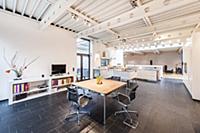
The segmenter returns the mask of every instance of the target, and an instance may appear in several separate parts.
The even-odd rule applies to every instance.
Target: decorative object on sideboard
[[[101,76],[97,76],[96,79],[96,83],[99,85],[103,84],[102,79],[103,81],[103,77]]]
[[[16,51],[12,58],[11,57],[10,61],[8,60],[6,56],[5,49],[3,51],[3,57],[5,61],[10,68],[6,70],[6,73],[14,72],[16,74],[16,78],[13,80],[18,80],[22,79],[22,77],[24,70],[28,68],[28,66],[29,66],[36,61],[39,57],[36,58],[27,63],[27,58],[24,58],[24,61],[22,65],[18,64],[17,65],[18,52]]]
[[[70,72],[70,67],[68,65],[68,70],[67,74],[69,75],[70,74],[69,70]]]

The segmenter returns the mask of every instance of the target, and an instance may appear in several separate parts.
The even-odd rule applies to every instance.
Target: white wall
[[[119,64],[123,65],[124,63],[123,52],[122,50],[118,50],[114,48],[110,47],[106,47],[104,44],[98,43],[94,43],[93,46],[93,65],[94,63],[93,67],[96,68],[97,68],[101,66],[101,57],[103,56],[103,52],[107,53],[106,54],[106,57],[110,59],[110,66],[117,66]]]
[[[113,49],[108,50],[110,51],[110,56],[111,60],[110,65],[113,66],[119,66],[117,65],[123,66],[124,64],[124,55],[123,50],[117,49],[111,48]]]
[[[6,53],[9,59],[13,55],[16,50],[20,54],[19,61],[20,63],[27,56],[29,60],[39,56],[40,58],[29,67],[24,73],[24,78],[29,77],[38,77],[43,74],[48,75],[50,74],[50,68],[51,64],[56,63],[60,63],[68,65],[72,74],[72,67],[76,67],[76,44],[75,35],[72,33],[52,26],[44,30],[39,30],[39,27],[38,23],[17,17],[6,14],[0,12],[0,56],[0,100],[8,98],[8,81],[14,77],[14,74],[5,74],[5,70],[9,68],[3,59],[2,55],[3,50],[5,47]]]
[[[137,55],[139,54],[131,55],[132,54],[125,55],[124,59],[125,63],[126,64],[143,65],[148,65],[150,64],[150,60],[153,60],[153,64],[156,65],[168,65],[168,68],[175,68],[176,66],[176,64],[180,64],[181,62],[181,58],[180,54],[177,53],[179,52],[175,52],[175,51],[173,52],[166,52],[158,54],[151,54],[151,53],[143,55]]]
[[[98,43],[93,43],[93,48],[92,46],[93,52],[93,56],[92,61],[93,59],[92,63],[93,61],[93,68],[97,68],[101,66],[101,59],[103,51],[107,50],[106,49],[106,46],[102,44]]]
[[[200,58],[199,60],[200,54],[200,32],[196,33],[195,33],[192,38],[192,86],[193,98],[196,99],[200,100],[200,83],[199,85],[200,79]]]
[[[200,59],[199,61],[200,53],[200,32],[198,32],[193,34],[192,39],[191,45],[184,46],[183,53],[183,59],[184,63],[187,63],[187,73],[184,73],[184,82],[193,99],[200,100],[200,89],[199,85],[200,77]]]
[[[190,43],[186,43],[188,44],[184,46],[183,49],[183,63],[186,63],[187,64],[187,68],[183,67],[183,81],[185,85],[188,89],[191,94],[192,94],[192,42]],[[185,69],[187,69],[186,71],[185,73]]]

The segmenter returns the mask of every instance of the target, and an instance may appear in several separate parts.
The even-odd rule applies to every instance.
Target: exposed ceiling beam
[[[47,27],[53,22],[60,16],[66,12],[66,8],[69,7],[70,7],[76,2],[81,0],[59,0],[53,5],[51,6],[53,6],[44,17],[40,23],[41,27],[41,29],[45,29]]]
[[[66,10],[74,14],[75,14],[81,18],[88,21],[94,25],[100,24],[99,23],[92,19],[88,17],[82,13],[81,13],[78,11],[70,7],[65,8],[68,9]]]
[[[67,10],[72,13],[75,14],[83,19],[88,21],[94,25],[98,25],[100,23],[96,21],[87,16],[82,13],[81,13],[74,9],[70,7],[67,7]],[[119,34],[111,29],[107,29],[107,31],[116,36],[121,36]]]
[[[200,23],[198,23],[195,27],[192,32],[192,36],[200,26]]]
[[[156,39],[151,40],[152,36],[150,35],[151,36],[137,37],[133,37],[131,38],[130,36],[129,40],[130,40],[133,42],[129,44],[145,44],[159,41],[170,40],[184,38],[190,37],[191,36],[191,32],[187,30],[183,31],[185,30],[182,31],[167,32],[165,33],[158,33],[158,36],[162,36],[162,38]],[[114,40],[116,41],[109,42],[107,43],[114,44],[112,43],[116,44],[121,40]],[[170,35],[170,36],[167,35],[171,34]]]
[[[35,22],[39,24],[37,20],[29,18],[30,17],[23,16],[20,14],[14,13],[10,11],[6,10],[0,8],[0,12],[7,15],[14,16],[18,18],[22,18],[28,22]]]
[[[13,3],[13,12],[14,14],[16,10],[17,0],[14,0]]]
[[[27,7],[28,3],[29,0],[26,0],[23,7],[21,15],[23,16]]]
[[[144,16],[143,21],[145,22],[146,26],[153,26],[153,24],[150,19],[149,16],[145,15]],[[137,3],[140,8],[142,5],[142,4],[141,0],[138,0]],[[155,31],[153,34],[153,37],[157,36],[157,33]]]
[[[67,14],[63,14],[65,15],[59,19],[54,21],[56,25],[62,25],[66,23],[70,23],[71,21],[70,22],[71,18],[71,17],[68,16],[68,12]]]
[[[6,8],[6,1],[4,0],[2,1],[3,7],[4,11]]]
[[[38,21],[42,16],[49,6],[50,4],[48,2],[40,13],[38,17],[37,18]]]
[[[176,18],[172,20],[161,22],[155,25],[148,27],[134,29],[134,32],[132,34],[121,36],[121,38],[128,39],[139,36],[146,35],[153,33],[156,31],[157,33],[159,32],[163,32],[173,30],[177,30],[175,29],[180,30],[178,29],[187,27],[192,26],[199,23],[200,19],[200,13],[198,14],[187,16],[185,16],[180,18]],[[109,38],[105,40],[101,40],[103,41],[106,42],[111,42],[117,40],[121,40],[117,38],[112,39],[114,38]]]
[[[199,2],[199,0],[172,0],[167,4],[164,2],[160,0],[155,0],[132,10],[122,14],[111,19],[101,23],[97,25],[87,29],[83,31],[78,33],[79,38],[80,37],[82,36],[86,36],[90,35],[104,31],[109,28],[113,28],[127,24],[141,19],[145,17],[146,16],[150,16],[164,12],[178,8],[195,2]]]
[[[158,33],[158,36],[162,36],[162,38],[158,39],[151,40],[150,38],[152,38],[152,36],[137,37],[135,38],[129,38],[129,40],[130,40],[134,43],[130,43],[130,45],[134,45],[138,44],[136,45],[143,44],[151,44],[156,42],[160,42],[170,40],[174,41],[173,40],[177,41],[178,40],[180,41],[185,39],[189,37],[191,37],[191,32],[192,28],[187,28],[189,29],[176,30],[168,32],[162,33]],[[113,46],[113,47],[117,45],[118,45],[119,41],[120,40],[117,40],[113,42],[108,42],[111,44],[108,46]]]
[[[146,16],[145,14],[143,19],[147,27],[148,26],[152,26],[153,25],[151,21],[147,15]],[[141,0],[138,0],[137,3],[140,8],[142,5]]]
[[[35,0],[34,6],[29,17],[31,18],[35,12],[41,1],[42,0],[37,0],[36,2]]]

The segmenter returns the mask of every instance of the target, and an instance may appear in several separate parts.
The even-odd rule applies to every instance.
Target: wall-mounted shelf
[[[37,98],[43,96],[49,95],[51,94],[60,92],[65,91],[67,90],[67,86],[71,84],[74,80],[75,79],[73,75],[62,75],[60,76],[54,76],[46,78],[33,78],[29,79],[15,80],[11,81],[10,88],[9,105],[21,102],[32,99]]]

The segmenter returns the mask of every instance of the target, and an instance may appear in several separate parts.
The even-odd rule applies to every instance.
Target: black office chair
[[[88,105],[88,104],[90,100],[91,99],[86,96],[82,94],[79,94],[78,91],[78,87],[74,86],[69,86],[68,88],[67,95],[67,99],[71,102],[73,103],[71,104],[76,106],[76,112],[72,113],[67,116],[66,116],[65,120],[67,120],[71,118],[76,116],[77,117],[78,125],[80,124],[80,114],[86,114],[90,115],[90,112],[82,111],[80,110],[83,108],[87,105]]]
[[[134,79],[130,79],[132,80],[127,80],[126,89],[126,94],[128,95],[130,91],[134,88],[137,88],[138,86],[137,81]]]
[[[118,81],[121,81],[121,77],[115,76],[113,76],[107,79]]]
[[[122,106],[122,110],[120,111],[115,112],[115,115],[119,114],[126,113],[127,115],[126,119],[123,122],[124,124],[130,127],[135,129],[138,125],[138,120],[136,119],[133,120],[130,114],[131,113],[135,114],[135,115],[138,119],[138,113],[139,112],[135,111],[128,110],[128,107],[131,103],[136,97],[136,91],[138,87],[138,84],[131,81],[130,80],[128,85],[127,83],[128,93],[128,94],[121,93],[119,92],[117,97],[118,103]]]

